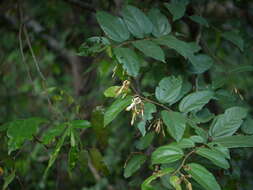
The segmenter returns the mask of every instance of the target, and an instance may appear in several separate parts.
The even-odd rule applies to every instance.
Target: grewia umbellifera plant
[[[138,140],[129,149],[129,157],[121,159],[126,161],[120,168],[124,168],[122,175],[127,181],[130,177],[134,178],[142,171],[150,171],[141,175],[142,180],[139,189],[146,190],[174,189],[179,190],[225,190],[221,180],[216,176],[221,172],[228,171],[231,167],[230,162],[231,158],[230,149],[235,148],[253,147],[252,129],[248,131],[252,120],[249,115],[250,108],[243,104],[228,106],[224,109],[219,97],[231,98],[223,91],[225,78],[219,77],[211,79],[210,75],[217,72],[216,65],[217,59],[207,46],[202,35],[203,29],[213,27],[201,15],[201,11],[190,15],[186,11],[188,4],[187,0],[175,1],[165,4],[161,9],[155,8],[148,10],[142,10],[131,5],[124,6],[118,17],[102,10],[96,13],[98,24],[105,35],[88,38],[80,48],[79,55],[91,55],[95,57],[101,55],[110,59],[113,65],[112,78],[118,85],[108,86],[104,92],[104,96],[112,103],[104,110],[99,106],[92,112],[91,121],[76,119],[79,107],[73,105],[74,100],[64,91],[54,88],[46,88],[45,93],[56,102],[63,99],[67,99],[66,107],[70,108],[71,114],[66,115],[54,107],[50,107],[60,120],[54,121],[36,117],[12,121],[0,126],[1,135],[8,143],[8,155],[12,156],[13,163],[28,141],[34,141],[36,145],[31,154],[31,160],[41,153],[46,159],[47,166],[43,171],[40,181],[36,184],[36,188],[45,189],[49,173],[59,156],[61,151],[67,153],[66,163],[69,177],[77,164],[90,169],[97,181],[102,181],[99,172],[108,174],[108,170],[104,163],[102,154],[90,139],[92,145],[85,147],[86,138],[81,138],[88,128],[98,132],[97,138],[103,140],[103,129],[117,125],[118,116],[124,114],[125,118],[129,118],[128,125],[123,125],[134,131]],[[18,163],[8,165],[10,158],[1,161],[7,166],[0,167],[0,178],[4,172],[4,180],[3,189],[7,189],[10,183],[15,179]],[[240,50],[244,50],[243,40],[236,31],[227,31],[220,34],[219,40],[224,40]],[[177,23],[189,22],[193,23],[199,28],[199,32],[194,37],[189,37],[178,27]],[[45,157],[42,150],[47,150]],[[40,139],[36,136],[39,132]]]
[[[103,11],[96,12],[97,21],[106,36],[89,38],[81,49],[83,54],[92,54],[104,52],[116,63],[113,72],[113,77],[119,79],[122,85],[109,87],[104,93],[106,97],[116,99],[107,109],[104,116],[104,126],[107,127],[117,116],[121,112],[130,112],[131,116],[129,127],[134,126],[133,130],[138,130],[141,135],[140,140],[137,145],[139,152],[132,154],[126,162],[124,170],[124,177],[127,178],[135,174],[143,165],[150,168],[153,174],[142,182],[141,189],[146,190],[156,189],[151,184],[163,176],[168,175],[168,186],[177,190],[185,189],[189,190],[196,189],[217,190],[222,189],[215,177],[215,169],[220,168],[227,171],[230,167],[230,148],[247,147],[253,146],[253,137],[237,133],[247,115],[247,108],[240,106],[233,106],[216,115],[210,111],[212,104],[219,104],[216,92],[222,87],[218,82],[204,85],[199,84],[198,79],[210,70],[214,63],[213,59],[202,47],[198,38],[194,41],[185,41],[184,36],[173,30],[171,23],[162,11],[156,8],[144,12],[136,7],[128,5],[121,12],[120,16],[115,16]],[[180,73],[178,71],[166,73],[162,71],[156,73],[161,79],[154,89],[142,91],[142,72],[148,72],[154,68],[153,64],[159,64],[168,67],[176,63],[166,61],[166,56],[174,56],[182,60],[186,70]],[[165,7],[173,16],[172,23],[184,16],[187,3],[182,1],[175,3],[165,3]],[[202,16],[194,15],[189,18],[203,27],[208,27],[208,23]],[[230,41],[242,49],[241,45],[229,37],[229,33],[223,38]],[[152,144],[153,136],[159,136],[162,143]],[[90,48],[87,44],[92,44]]]

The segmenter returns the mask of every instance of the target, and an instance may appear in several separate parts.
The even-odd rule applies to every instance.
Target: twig
[[[151,37],[150,37],[148,38],[144,38],[140,40],[132,40],[126,41],[114,47],[115,48],[121,47],[122,46],[127,45],[131,43],[140,41],[151,40],[156,39]]]
[[[99,182],[101,179],[101,177],[96,169],[91,162],[90,158],[89,160],[88,158],[88,166],[96,181]],[[113,186],[109,184],[108,183],[107,189],[110,190],[114,190]]]
[[[125,168],[128,162],[132,156],[132,155],[137,154],[145,154],[142,152],[131,152],[131,153],[127,158],[124,164],[124,168]]]
[[[47,145],[43,144],[43,143],[37,136],[33,135],[34,140],[40,144],[43,145],[48,151],[49,147]]]
[[[46,81],[45,77],[41,71],[39,65],[38,61],[33,50],[31,43],[26,27],[24,25],[23,29],[27,43],[33,59],[37,70],[39,74],[42,79],[42,80]]]
[[[167,110],[168,111],[172,111],[170,108],[164,105],[152,100],[147,98],[140,95],[137,96],[139,97],[145,101],[155,104]]]
[[[88,162],[88,166],[96,181],[100,181],[101,179],[101,178],[95,167],[93,166],[90,160]]]
[[[74,53],[74,52],[67,49],[63,47],[62,46],[59,41],[57,41],[54,37],[44,33],[45,29],[35,20],[31,19],[25,21],[21,19],[21,23],[24,25],[22,26],[28,29],[30,29],[37,35],[46,42],[47,46],[59,54],[68,61],[71,66],[74,79],[73,81],[75,90],[75,94],[77,95],[83,90],[83,86],[84,82],[82,77],[80,73],[82,64],[81,62],[81,58]],[[2,14],[4,15],[0,15],[1,16],[9,23],[13,26],[18,28],[18,20],[14,17],[11,16],[7,14]]]
[[[32,76],[31,75],[28,64],[26,64],[26,62],[23,49],[22,34],[23,29],[23,25],[22,21],[20,22],[19,31],[19,35],[18,33],[19,39],[19,43],[20,51],[22,59],[23,62],[27,71],[31,84],[33,84]],[[22,18],[22,14],[20,14],[21,20],[24,19]]]
[[[152,103],[161,107],[167,110],[168,111],[173,111],[168,107],[153,100],[147,98],[141,95],[140,94],[133,86],[133,84],[131,87],[135,93],[136,93],[138,97],[145,101]]]
[[[46,81],[46,80],[42,72],[41,71],[37,60],[31,45],[31,43],[28,33],[24,24],[24,19],[23,12],[20,1],[18,1],[19,13],[20,17],[20,21],[19,36],[20,45],[22,48],[22,42],[21,38],[22,32],[23,31],[28,45],[33,59],[37,70],[42,79]],[[21,51],[21,54],[23,58],[24,56],[23,51]]]
[[[195,153],[196,150],[193,150],[187,154],[184,158],[181,164],[177,169],[177,170],[174,171],[172,175],[172,176],[179,172],[183,167],[184,166],[187,159],[194,153]]]
[[[36,34],[40,34],[40,37],[46,41],[49,48],[50,48],[57,52],[69,62],[72,68],[72,73],[74,78],[73,82],[74,84],[75,94],[78,95],[82,89],[83,83],[82,77],[80,73],[81,67],[80,69],[81,64],[81,60],[80,59],[74,52],[70,51],[69,51],[65,48],[61,46],[60,41],[59,43],[56,39],[49,35],[43,33],[44,29],[39,23],[34,20],[32,20],[27,23],[27,27],[32,29]]]
[[[26,65],[25,58],[23,50],[23,45],[21,36],[23,31],[31,54],[33,58],[36,68],[40,76],[44,82],[42,85],[46,93],[46,97],[49,105],[49,109],[50,109],[52,113],[57,113],[55,114],[61,117],[64,118],[62,114],[59,110],[54,111],[54,108],[52,103],[49,97],[49,95],[47,91],[47,87],[46,82],[47,82],[44,76],[40,70],[39,64],[36,57],[32,47],[30,39],[25,25],[24,24],[24,19],[23,12],[20,1],[18,5],[19,7],[20,21],[19,36],[19,40],[21,52],[22,59],[25,65]],[[30,73],[30,71],[29,74],[31,81],[32,79]],[[28,70],[29,71],[29,67]]]

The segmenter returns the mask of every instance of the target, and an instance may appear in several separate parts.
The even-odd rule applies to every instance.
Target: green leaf
[[[139,40],[132,43],[138,50],[139,50],[144,53],[147,57],[151,57],[159,61],[165,62],[165,56],[163,51],[160,46],[157,45],[157,44],[150,40]]]
[[[47,167],[43,175],[43,180],[44,182],[46,178],[50,168],[52,167],[59,154],[62,147],[64,143],[65,139],[69,134],[70,130],[69,132],[69,128],[67,129],[66,129],[64,133],[61,137],[56,146],[53,152],[50,156],[50,159],[49,159]]]
[[[71,128],[76,129],[86,129],[90,127],[91,127],[91,125],[89,121],[85,120],[73,120],[68,122]]]
[[[247,134],[251,134],[249,135],[253,134],[253,118],[249,117],[247,117],[243,124],[241,128],[244,133]]]
[[[218,101],[224,105],[228,105],[226,107],[234,106],[236,101],[237,101],[237,99],[235,95],[230,91],[224,89],[220,89],[215,92],[215,97]]]
[[[140,38],[144,38],[145,36],[146,35],[151,33],[153,28],[153,26],[151,22],[147,16],[139,9],[133,6],[128,5],[123,9],[122,14],[124,20],[128,28],[128,29],[135,37]]]
[[[146,122],[147,121],[143,120],[141,121],[137,124],[137,128],[138,128],[142,135],[143,136],[147,135],[146,134]]]
[[[156,106],[154,104],[150,103],[145,103],[144,106],[144,110],[143,119],[147,121],[149,121],[153,119],[153,118],[152,114],[156,112],[157,110],[156,111]]]
[[[188,123],[190,127],[194,129],[196,134],[201,137],[203,138],[201,140],[205,142],[207,142],[208,138],[208,132],[202,128],[197,126],[195,122],[189,119],[187,119],[187,123]],[[200,140],[199,136],[198,138],[197,138],[193,136],[194,137],[190,137],[194,139],[191,139],[195,141],[194,142],[199,139]]]
[[[153,119],[153,118],[152,114],[156,112],[156,106],[153,104],[149,103],[145,103],[144,106],[144,113],[141,121],[137,124],[137,128],[139,129],[143,137],[144,135],[145,137],[146,132],[146,128],[145,128],[147,121],[149,121]]]
[[[226,79],[222,77],[217,77],[213,79],[212,84],[212,89],[215,90],[216,90],[224,86],[228,79]]]
[[[188,6],[188,0],[174,0],[169,3],[166,3],[164,4],[165,6],[170,12],[173,16],[173,21],[175,21],[179,19],[184,16],[186,9],[187,4]]]
[[[227,160],[225,159],[224,155],[223,155],[216,151],[206,148],[198,148],[196,152],[196,154],[197,154],[208,159],[214,164],[224,169],[228,169],[229,168],[229,164]]]
[[[122,19],[118,17],[113,16],[104,11],[100,11],[96,13],[96,17],[100,26],[107,36],[113,40],[118,42],[122,42],[126,40],[130,37],[130,34]]]
[[[80,150],[78,153],[78,163],[81,171],[84,173],[87,171],[88,167],[89,158],[89,154],[87,150]]]
[[[69,134],[70,138],[70,143],[71,147],[76,147],[77,143],[76,145],[76,135],[77,135],[75,131],[75,129],[74,131],[71,127]]]
[[[179,109],[181,112],[185,112],[198,111],[202,109],[204,105],[208,103],[213,96],[213,92],[211,91],[206,90],[204,91],[199,91],[192,93],[188,95],[182,99],[179,105]]]
[[[104,91],[104,96],[107,97],[112,97],[113,98],[117,96],[117,94],[118,90],[122,87],[120,86],[112,86],[108,88]]]
[[[175,37],[171,35],[167,35],[165,36],[164,36],[154,40],[158,44],[166,46],[176,51],[185,58],[188,59],[193,60],[190,58],[194,57],[194,53],[198,52],[201,48],[195,43],[189,43],[179,40]]]
[[[211,173],[204,167],[196,163],[190,163],[185,166],[184,169],[187,173],[191,175],[194,180],[201,185],[204,189],[209,190],[221,190],[221,189],[215,178],[212,173]]]
[[[98,141],[100,146],[103,148],[107,147],[108,143],[108,135],[109,137],[108,129],[104,127],[104,110],[101,106],[97,106],[92,112],[91,117],[91,121],[92,129],[94,130],[96,137],[97,141]]]
[[[2,190],[6,190],[10,184],[15,178],[16,174],[16,172],[14,169],[9,175],[4,178],[4,183],[2,187]]]
[[[139,59],[135,52],[132,50],[128,48],[124,48],[118,47],[119,48],[115,48],[114,51],[116,57],[119,63],[122,64],[123,67],[130,76],[136,77],[138,74],[140,67]]]
[[[200,136],[196,135],[192,136],[190,138],[193,142],[198,143],[204,143],[204,139]]]
[[[189,17],[191,20],[195,22],[208,28],[209,26],[209,25],[206,19],[200,16],[196,15],[193,15]]]
[[[49,144],[56,138],[54,137],[60,136],[63,132],[66,126],[66,123],[62,123],[64,124],[60,124],[56,126],[50,127],[47,131],[43,133],[43,136],[41,140],[42,140],[43,144]]]
[[[230,155],[229,149],[219,144],[219,143],[212,142],[207,144],[212,150],[213,150],[223,155],[223,157],[227,158],[225,159],[229,159],[231,158]]]
[[[192,52],[192,53],[196,53],[200,51],[201,49],[201,47],[194,41],[192,42],[190,42],[186,43],[189,49],[190,48]]]
[[[170,183],[175,189],[176,190],[182,190],[180,183],[181,185],[181,179],[177,176],[170,176],[170,180],[169,178]]]
[[[201,110],[195,114],[194,114],[193,118],[194,122],[198,123],[197,124],[201,123],[205,123],[210,121],[210,120],[214,118],[215,115],[212,113],[206,108],[205,108]]]
[[[181,77],[179,76],[177,77],[173,76],[169,76],[171,77],[167,77],[163,78],[159,83],[159,86],[157,87],[156,88],[155,94],[157,99],[162,103],[170,103],[175,102],[175,101],[178,97],[180,94],[182,86],[182,82],[183,82]]]
[[[151,157],[152,163],[153,164],[160,164],[171,163],[176,161],[182,158],[184,155],[183,151],[179,147],[171,145],[166,145],[158,148],[153,152]]]
[[[218,116],[214,119],[212,124],[209,130],[209,135],[214,139],[219,137],[232,136],[239,128],[243,122],[243,120],[247,115],[247,111],[245,108],[239,107],[233,107],[226,110],[225,113]]]
[[[120,91],[121,87],[122,86],[112,86],[108,88],[104,91],[104,96],[106,97],[115,98],[121,94],[123,95],[121,96],[127,95],[125,94],[130,94],[131,92],[132,91],[128,88],[129,89],[123,89],[120,94],[116,94]]]
[[[188,138],[184,138],[180,140],[177,144],[178,147],[182,149],[186,148],[190,148],[195,147],[195,142],[192,140]]]
[[[102,155],[98,149],[96,148],[92,148],[89,150],[91,161],[93,165],[98,172],[102,172],[104,175],[108,175],[109,171],[105,163]]]
[[[149,147],[152,142],[154,138],[155,134],[154,132],[151,132],[142,137],[140,139],[136,144],[136,148],[140,150],[143,150]]]
[[[23,144],[26,140],[31,140],[33,139],[33,135],[36,134],[38,128],[40,124],[44,123],[47,121],[45,119],[39,118],[33,117],[35,118],[30,118],[22,120],[18,120],[8,123],[7,135],[9,139],[8,142],[9,155],[12,151],[19,149]]]
[[[230,136],[218,138],[213,141],[214,143],[218,143],[227,148],[232,148],[249,147],[253,147],[253,136],[247,136],[238,135],[234,136]]]
[[[86,40],[87,42],[94,43],[99,43],[105,45],[110,45],[111,44],[108,38],[99,36],[93,36],[95,37],[91,37]]]
[[[127,178],[131,176],[137,171],[139,170],[141,166],[146,160],[146,156],[144,155],[134,155],[127,163],[127,164],[124,170],[124,177]]]
[[[191,82],[190,84],[188,81],[184,81],[182,84],[182,87],[178,97],[172,102],[169,104],[171,105],[177,102],[182,98],[188,93],[189,93],[192,88]]]
[[[226,31],[228,32],[223,32],[222,35],[222,37],[231,42],[235,45],[242,51],[244,50],[244,41],[240,35],[237,31]]]
[[[248,64],[239,64],[241,65],[231,66],[231,69],[229,69],[228,73],[232,74],[236,73],[237,74],[244,72],[249,72],[253,71],[253,66]]]
[[[199,54],[190,58],[191,64],[189,70],[191,73],[195,74],[199,74],[203,73],[211,68],[213,64],[213,61],[211,57],[205,54]]]
[[[141,186],[141,190],[155,190],[151,185],[150,183],[156,179],[165,175],[172,173],[175,170],[172,168],[167,168],[160,170],[152,175],[153,176],[148,177],[142,184]]]
[[[79,157],[79,151],[77,147],[71,147],[68,153],[68,170],[71,175],[71,171],[76,167],[76,164],[79,158],[78,155]]]
[[[153,25],[153,29],[152,32],[153,36],[158,37],[160,37],[169,34],[171,31],[171,26],[166,16],[161,13],[159,9],[155,8],[153,8],[148,12],[148,16],[151,21]]]
[[[99,53],[103,51],[107,48],[110,43],[109,39],[108,39],[104,37],[99,37],[95,36],[97,37],[92,37],[87,39],[86,42],[81,45],[78,51],[78,55],[81,56],[91,56],[95,54]],[[51,91],[56,89],[50,89]]]
[[[107,126],[110,122],[114,120],[118,114],[126,108],[131,102],[132,98],[131,96],[127,96],[127,97],[123,99],[119,98],[115,101],[113,103],[106,111],[104,115],[104,126]]]
[[[170,135],[178,142],[182,137],[184,133],[186,125],[186,120],[184,116],[180,113],[179,112],[167,111],[163,111],[161,112],[162,118],[164,122],[167,127],[167,130]]]

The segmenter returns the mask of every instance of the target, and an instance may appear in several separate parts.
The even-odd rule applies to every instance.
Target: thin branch
[[[39,74],[42,79],[42,80],[46,81],[46,79],[41,70],[40,71],[40,67],[37,59],[33,50],[31,43],[26,27],[23,27],[23,29],[27,43],[29,47],[29,49],[31,53],[33,59],[37,70]]]
[[[145,101],[155,104],[167,110],[168,111],[172,111],[170,108],[164,105],[152,100],[142,96],[137,95],[139,96],[139,97]]]
[[[137,154],[145,154],[142,152],[131,152],[131,153],[127,158],[124,164],[124,169],[126,167],[128,162],[132,156],[132,155]]]
[[[50,111],[56,115],[62,118],[64,118],[60,110],[54,109],[54,107],[49,97],[49,95],[47,91],[47,87],[46,80],[40,69],[39,64],[36,57],[32,47],[28,32],[27,33],[26,25],[24,25],[24,19],[22,6],[20,2],[18,3],[19,9],[20,20],[19,35],[19,41],[21,54],[23,63],[27,68],[28,74],[30,78],[31,81],[32,79],[28,66],[26,63],[25,56],[23,51],[22,32],[22,30],[24,34],[31,54],[33,58],[36,68],[39,74],[43,81],[42,82],[42,86],[46,93],[46,98],[48,102]],[[32,81],[32,85],[34,85],[33,83]]]
[[[187,154],[184,158],[181,164],[177,169],[177,170],[174,171],[172,175],[172,176],[176,174],[182,169],[185,164],[186,160],[194,153],[197,151],[195,150],[193,150]]]
[[[33,135],[33,139],[37,142],[42,145],[48,150],[49,148],[47,145],[43,144],[43,143],[37,136]]]
[[[144,38],[140,40],[132,40],[126,41],[117,45],[118,46],[116,46],[112,48],[117,48],[122,46],[127,45],[131,43],[140,41],[151,40],[155,39],[156,38],[149,37],[148,38]]]
[[[37,70],[39,74],[44,81],[46,81],[46,80],[43,74],[40,69],[39,64],[36,57],[32,47],[30,39],[25,25],[23,25],[24,19],[22,6],[20,2],[18,2],[19,11],[20,19],[20,26],[19,33],[20,39],[19,37],[20,41],[20,45],[22,48],[22,42],[21,38],[22,32],[23,31],[30,51],[35,64]],[[23,51],[21,51],[22,57],[24,57]]]
[[[81,62],[80,58],[74,53],[75,52],[69,51],[63,47],[61,45],[56,39],[49,35],[43,33],[44,29],[39,23],[34,20],[32,20],[27,23],[27,26],[32,29],[35,33],[40,34],[40,37],[46,41],[48,46],[55,51],[59,53],[62,57],[66,58],[71,65],[72,69],[72,73],[74,78],[74,83],[75,93],[77,96],[82,89],[83,83],[82,77],[80,73],[81,67],[80,69]]]
[[[135,93],[136,93],[138,97],[145,101],[152,103],[161,107],[167,110],[168,111],[173,111],[168,107],[155,101],[150,99],[143,96],[132,86],[131,87]]]
[[[88,159],[88,166],[95,179],[97,182],[101,181],[101,177],[96,169],[93,165],[90,159]],[[114,190],[113,186],[109,184],[108,183],[107,188],[109,190]]]
[[[101,178],[95,167],[93,166],[90,160],[88,162],[88,166],[96,181],[100,181],[101,179]]]
[[[82,91],[83,85],[83,79],[80,72],[82,70],[81,65],[81,58],[74,53],[74,52],[67,49],[63,47],[62,46],[59,41],[58,41],[53,37],[43,32],[46,30],[35,20],[31,19],[27,20],[27,19],[22,21],[23,27],[25,27],[28,29],[30,29],[37,35],[46,42],[47,46],[59,54],[68,61],[71,66],[72,70],[73,78],[74,76],[73,83],[76,95],[77,95]],[[14,17],[7,14],[3,14],[2,17],[15,28],[19,28],[18,20]]]
[[[31,84],[33,84],[33,82],[30,70],[28,64],[26,64],[26,61],[23,49],[22,33],[23,29],[23,25],[22,21],[20,22],[19,31],[19,35],[18,33],[19,38],[19,42],[20,52],[22,59],[23,62],[27,71],[29,79],[30,79]],[[21,13],[20,16],[21,20],[22,20],[23,20],[22,15]]]

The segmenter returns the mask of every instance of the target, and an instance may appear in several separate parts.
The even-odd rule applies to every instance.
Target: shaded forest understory
[[[253,184],[253,119],[252,115],[253,89],[253,1],[242,0],[114,0],[0,0],[0,157],[0,187],[4,190],[36,189],[127,190],[164,190],[168,189],[185,190],[253,190]]]

